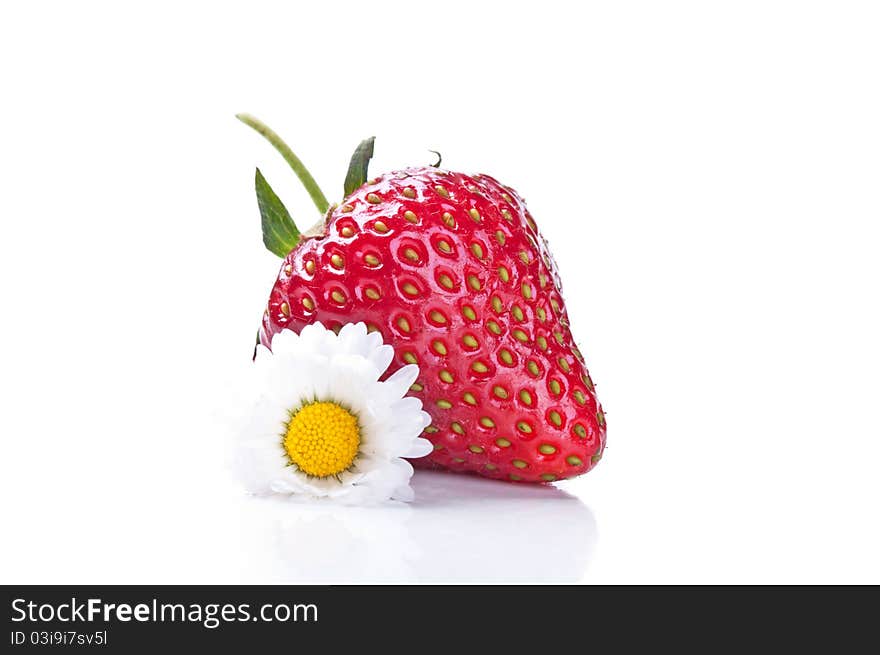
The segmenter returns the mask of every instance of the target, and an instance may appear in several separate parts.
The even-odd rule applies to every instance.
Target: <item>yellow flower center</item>
[[[282,444],[291,462],[308,475],[319,477],[326,477],[336,475],[349,468],[355,460],[360,444],[360,433],[356,416],[336,403],[321,401],[305,405],[292,415]]]

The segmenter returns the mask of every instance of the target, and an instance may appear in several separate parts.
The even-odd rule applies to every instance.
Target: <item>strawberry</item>
[[[258,340],[268,346],[273,335],[285,327],[297,331],[316,320],[335,330],[345,323],[363,321],[394,347],[397,364],[419,364],[421,374],[411,390],[433,419],[424,436],[434,444],[434,452],[413,465],[477,473],[486,477],[517,481],[544,482],[572,477],[590,470],[601,457],[605,443],[605,419],[582,355],[573,342],[556,267],[547,246],[520,195],[488,175],[467,175],[429,166],[390,172],[361,185],[372,150],[372,139],[362,143],[352,160],[343,203],[329,208],[317,229],[281,245],[265,235],[273,213],[283,216],[287,213],[257,170],[257,188],[264,225],[264,242],[279,255],[290,246],[270,295]],[[263,126],[253,119],[241,118],[258,129]]]

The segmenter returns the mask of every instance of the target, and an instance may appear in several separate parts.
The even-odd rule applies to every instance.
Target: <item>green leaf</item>
[[[351,158],[344,184],[344,195],[347,196],[367,181],[369,163],[373,155],[375,136],[364,140],[358,145]]]
[[[255,175],[255,187],[261,218],[263,242],[267,249],[278,256],[284,258],[299,242],[300,236],[297,228],[286,208],[257,168]]]

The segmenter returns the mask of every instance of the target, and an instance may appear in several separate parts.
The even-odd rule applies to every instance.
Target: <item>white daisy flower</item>
[[[328,498],[347,504],[372,504],[388,500],[412,501],[413,492],[409,484],[414,468],[403,458],[418,458],[430,453],[433,445],[419,435],[431,421],[418,398],[404,397],[419,373],[417,365],[405,365],[384,381],[378,381],[393,359],[393,348],[383,344],[380,333],[369,333],[363,323],[345,325],[338,335],[318,323],[304,327],[299,335],[286,329],[274,335],[270,350],[258,344],[252,373],[256,385],[255,402],[237,448],[236,465],[248,491],[258,494],[282,494],[300,498]]]

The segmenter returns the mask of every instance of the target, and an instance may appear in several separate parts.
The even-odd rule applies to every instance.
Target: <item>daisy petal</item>
[[[409,448],[402,456],[408,459],[414,459],[426,456],[433,451],[433,445],[428,439],[420,438],[413,441]]]
[[[396,398],[401,398],[406,394],[410,387],[418,378],[419,370],[418,366],[413,364],[403,366],[399,369],[386,380],[384,384],[389,395]]]

